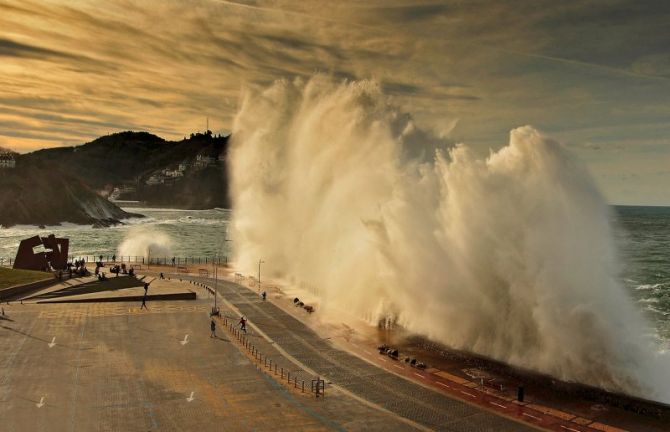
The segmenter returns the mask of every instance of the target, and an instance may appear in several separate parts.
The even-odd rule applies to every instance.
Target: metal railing
[[[129,263],[172,266],[176,267],[181,266],[208,264],[217,265],[228,265],[228,256],[212,257],[161,257],[127,256],[103,255],[73,255],[68,257],[68,261],[72,262],[76,260],[83,260],[88,263],[94,263],[100,261],[104,263],[112,262],[117,263]],[[0,267],[12,267],[14,262],[14,257],[0,257]]]
[[[302,393],[308,392],[313,394],[316,398],[325,397],[326,381],[317,375],[314,379],[304,379],[293,370],[293,374],[291,374],[291,369],[279,366],[277,361],[273,361],[273,359],[260,351],[247,336],[246,330],[238,329],[233,320],[223,315],[219,315],[219,319],[223,326],[229,333],[240,345],[240,347],[245,349],[259,370],[264,370],[269,374],[273,374],[278,381]],[[212,295],[216,295],[214,289],[207,284],[194,280],[189,280],[189,283],[205,289]]]

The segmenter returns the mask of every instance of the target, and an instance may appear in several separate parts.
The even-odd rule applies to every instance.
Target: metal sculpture
[[[57,238],[52,234],[46,237],[35,236],[21,241],[17,253],[13,268],[18,269],[45,271],[53,269],[58,270],[65,269],[67,265],[69,245],[69,239],[65,238]],[[43,250],[36,252],[35,247],[43,247]]]

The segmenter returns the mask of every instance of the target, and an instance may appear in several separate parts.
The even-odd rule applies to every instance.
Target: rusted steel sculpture
[[[20,269],[44,271],[52,268],[56,270],[61,270],[65,268],[67,264],[69,245],[69,240],[66,238],[57,238],[52,234],[46,237],[35,236],[21,241],[18,250],[13,268]],[[33,248],[43,246],[44,251],[35,252]]]

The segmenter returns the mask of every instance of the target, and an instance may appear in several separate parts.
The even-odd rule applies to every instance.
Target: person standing
[[[140,311],[143,308],[148,310],[148,306],[147,308],[146,303],[147,295],[145,291],[145,295],[143,297],[141,306]]]
[[[213,318],[212,317],[210,325],[211,333],[210,338],[216,337],[215,331],[216,329],[216,324]]]

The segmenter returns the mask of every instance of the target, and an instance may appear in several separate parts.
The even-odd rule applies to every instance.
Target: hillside
[[[103,196],[114,193],[116,199],[140,200],[149,205],[155,205],[195,209],[231,206],[227,190],[227,179],[226,164],[218,157],[227,153],[228,137],[214,136],[209,132],[201,134],[192,134],[190,138],[179,141],[168,141],[147,132],[123,132],[101,137],[89,143],[75,147],[46,149],[18,157],[19,161],[26,166],[41,164],[66,168],[69,173]]]
[[[7,227],[19,224],[40,225],[54,225],[66,222],[103,226],[118,223],[120,219],[137,216],[122,210],[93,191],[77,178],[56,168],[37,163],[26,165],[19,159],[16,169],[4,169],[0,178],[0,225]]]

